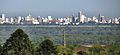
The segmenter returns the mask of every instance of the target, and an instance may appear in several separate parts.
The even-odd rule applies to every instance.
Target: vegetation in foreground
[[[37,45],[33,44],[26,33],[21,29],[17,29],[16,31],[12,33],[10,38],[7,39],[3,46],[0,46],[0,55],[120,55],[120,44],[115,44],[105,45],[101,46],[103,45],[92,45],[91,47],[83,45],[76,45],[78,44],[72,45],[67,45],[66,47],[62,45],[54,45],[52,41],[47,38]]]

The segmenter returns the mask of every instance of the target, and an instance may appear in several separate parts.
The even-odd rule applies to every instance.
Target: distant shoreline
[[[120,25],[37,25],[29,24],[23,25],[17,24],[13,25],[9,24],[10,25],[6,24],[2,24],[1,26],[0,24],[0,27],[120,27]]]

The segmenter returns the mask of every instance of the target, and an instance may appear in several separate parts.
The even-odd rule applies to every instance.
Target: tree
[[[85,54],[81,51],[80,51],[76,53],[78,54],[76,55],[83,55]]]
[[[49,55],[54,54],[52,55],[57,55],[57,50],[52,41],[48,39],[45,40],[40,44],[37,52],[39,51],[39,54],[43,55],[41,54],[45,55]]]
[[[120,55],[120,44],[115,44],[111,46],[113,47],[109,49],[109,55]]]
[[[0,44],[0,55],[2,51],[2,46]]]
[[[30,40],[29,39],[27,34],[21,29],[17,29],[16,31],[12,33],[10,38],[7,39],[3,46],[3,49],[2,54],[5,55],[30,55],[31,54],[33,50],[33,46]]]
[[[93,47],[89,49],[89,50],[92,55],[97,55],[95,54],[100,55],[101,55],[100,52],[105,50],[99,45],[94,45]]]
[[[63,55],[64,53],[64,49],[63,51],[64,47],[63,45],[57,45],[56,44],[57,48],[58,55]]]

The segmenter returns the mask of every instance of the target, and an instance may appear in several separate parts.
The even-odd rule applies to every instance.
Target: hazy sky
[[[3,13],[4,13],[8,16],[14,16],[18,15],[25,16],[29,14],[27,13],[31,13],[34,16],[39,16],[37,15],[43,16],[52,15],[50,16],[60,17],[69,16],[73,14],[77,15],[77,14],[80,10],[84,12],[85,15],[86,13],[86,16],[95,16],[93,15],[97,16],[98,14],[99,13],[100,13],[108,17],[120,17],[120,0],[0,0],[0,14]]]

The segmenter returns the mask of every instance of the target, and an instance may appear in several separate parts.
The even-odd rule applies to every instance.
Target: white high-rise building
[[[34,24],[39,24],[39,21],[38,20],[34,18],[32,22]]]
[[[92,19],[94,21],[97,19],[94,15]]]
[[[81,15],[80,22],[84,23],[85,19],[85,15]]]
[[[119,22],[117,18],[115,18],[115,23],[118,24],[119,24]]]
[[[2,14],[2,20],[5,21],[5,14]]]
[[[88,22],[92,20],[91,18],[88,18],[87,21]]]
[[[64,19],[62,18],[60,18],[60,22],[63,22]]]
[[[48,19],[46,18],[42,18],[44,23],[47,23],[48,21]]]
[[[69,16],[65,18],[69,21],[67,22],[72,22],[73,20],[72,21],[72,16]]]
[[[112,19],[109,19],[108,22],[108,24],[112,23]]]
[[[10,21],[13,25],[14,21],[14,20],[11,16]]]
[[[20,15],[18,18],[18,22],[17,22],[19,25],[22,19],[22,17]]]
[[[48,16],[48,20],[52,20],[52,17],[50,16]]]
[[[82,23],[84,23],[85,19],[85,15],[82,14],[82,12],[81,10],[78,14],[79,18],[79,21]]]
[[[24,19],[27,21],[32,21],[33,20],[31,15],[30,14]]]
[[[92,20],[97,23],[98,23],[98,19],[94,16],[93,16]]]
[[[32,23],[34,18],[29,14],[26,18],[25,16],[25,24],[34,24]]]
[[[105,16],[101,16],[101,22],[99,23],[107,23],[105,19]]]
[[[5,22],[8,23],[10,22],[8,17],[7,19],[6,17]]]

